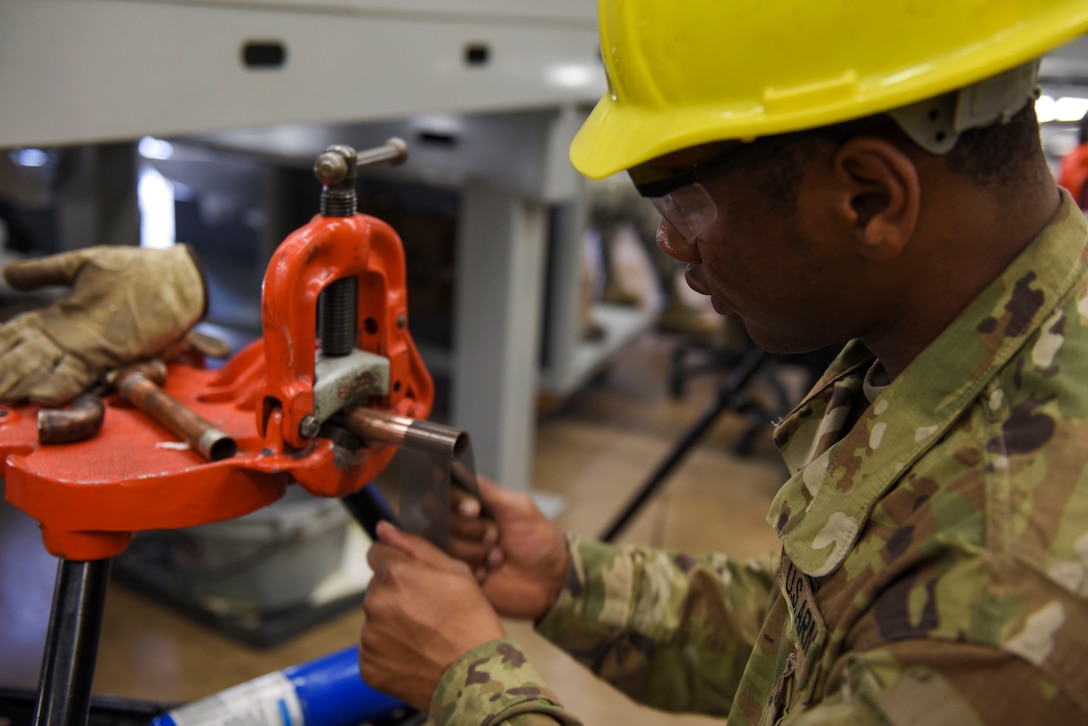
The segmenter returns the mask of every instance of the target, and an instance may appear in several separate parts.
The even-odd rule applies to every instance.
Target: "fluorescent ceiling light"
[[[605,85],[602,71],[598,66],[586,64],[564,64],[549,67],[545,75],[546,81],[551,85],[573,89],[599,86],[603,89]]]
[[[1079,122],[1088,112],[1088,98],[1065,96],[1056,99],[1048,95],[1043,95],[1036,101],[1035,106],[1037,117],[1040,123],[1059,122]]]
[[[17,165],[25,167],[45,167],[50,161],[50,157],[49,153],[42,149],[36,148],[23,148],[10,151],[9,156],[13,162]]]
[[[149,136],[146,136],[141,138],[138,144],[138,153],[145,158],[152,159],[163,160],[170,159],[173,155],[173,147],[169,142]]]
[[[1079,122],[1088,112],[1088,99],[1077,97],[1061,97],[1056,101],[1055,108],[1056,120],[1064,122]]]

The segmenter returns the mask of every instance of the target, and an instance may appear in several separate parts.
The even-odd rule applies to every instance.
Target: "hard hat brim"
[[[924,66],[864,77],[850,71],[828,82],[801,88],[765,91],[763,97],[736,101],[730,109],[719,103],[666,110],[624,104],[609,94],[602,96],[570,145],[570,161],[582,175],[598,180],[679,149],[722,140],[742,140],[824,126],[897,108],[963,87],[1036,58],[1088,30],[1088,3],[1073,17],[1061,17],[1061,30],[1056,32],[1054,23],[1039,23],[983,45],[976,45],[936,59]]]

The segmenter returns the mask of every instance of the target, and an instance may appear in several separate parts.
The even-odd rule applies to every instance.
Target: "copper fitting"
[[[103,423],[105,407],[100,398],[91,394],[83,394],[75,399],[67,409],[39,409],[37,422],[39,442],[44,445],[72,443],[90,439],[98,433]]]

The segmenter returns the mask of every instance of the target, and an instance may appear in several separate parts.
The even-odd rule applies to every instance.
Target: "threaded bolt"
[[[313,415],[307,414],[302,419],[299,426],[299,432],[302,437],[307,438],[313,438],[317,436],[320,431],[321,424]]]

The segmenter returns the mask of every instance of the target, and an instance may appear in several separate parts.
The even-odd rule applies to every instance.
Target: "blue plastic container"
[[[172,710],[152,720],[152,726],[285,726],[354,726],[390,717],[407,708],[402,702],[372,689],[363,682],[359,674],[357,645],[327,656],[266,675]]]

